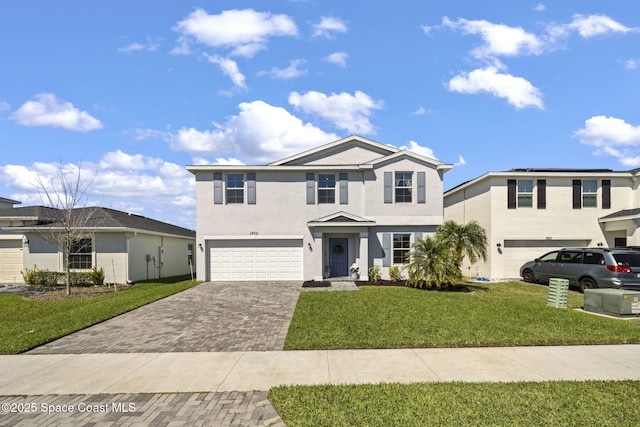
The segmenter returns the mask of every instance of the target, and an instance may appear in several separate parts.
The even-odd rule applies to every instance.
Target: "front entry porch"
[[[374,226],[375,222],[343,212],[339,212],[332,215],[309,222],[308,224],[313,236],[316,248],[323,248],[315,256],[314,263],[321,268],[315,271],[322,271],[322,276],[314,277],[314,280],[341,279],[354,279],[351,269],[352,266],[357,268],[358,272],[357,280],[368,280],[369,254],[369,244],[368,239],[370,227]]]

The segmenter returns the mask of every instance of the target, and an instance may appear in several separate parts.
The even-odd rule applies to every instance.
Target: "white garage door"
[[[24,283],[22,273],[23,263],[22,240],[0,240],[0,283]]]
[[[520,268],[525,262],[530,261],[541,256],[550,251],[567,247],[586,247],[589,241],[583,240],[505,240],[503,252],[504,274],[505,278],[520,278]]]
[[[283,280],[303,280],[303,257],[301,240],[258,240],[244,241],[210,241],[210,281],[239,281],[262,280],[268,281]]]

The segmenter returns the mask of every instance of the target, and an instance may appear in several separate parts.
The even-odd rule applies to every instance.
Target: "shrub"
[[[372,282],[377,283],[381,278],[380,267],[376,265],[373,266],[372,266],[368,269],[368,273],[369,281]]]
[[[389,267],[389,271],[390,279],[394,282],[399,282],[403,280],[403,279],[400,268],[397,266],[391,266]]]
[[[95,266],[92,270],[91,275],[92,283],[96,285],[103,285],[104,283],[105,275],[104,270],[102,267],[98,270]]]

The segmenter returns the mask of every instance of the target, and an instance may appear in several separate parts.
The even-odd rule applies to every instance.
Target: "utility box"
[[[554,278],[549,279],[549,285],[547,305],[552,306],[558,308],[567,308],[569,281],[566,279]]]
[[[640,291],[627,290],[621,289],[585,289],[584,294],[584,310],[586,311],[610,315],[620,317],[636,317],[640,316]]]

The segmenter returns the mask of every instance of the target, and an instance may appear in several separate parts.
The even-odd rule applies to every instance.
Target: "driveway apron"
[[[301,288],[301,282],[217,282],[203,284],[139,308],[99,324],[77,332],[32,350],[30,354],[77,353],[134,353],[157,352],[213,352],[236,351],[281,351]]]

